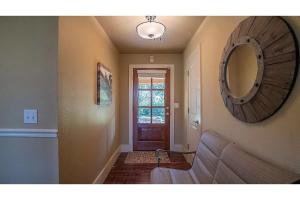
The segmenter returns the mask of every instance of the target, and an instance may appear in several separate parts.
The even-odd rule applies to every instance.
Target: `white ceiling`
[[[162,39],[163,40],[146,40],[139,37],[136,32],[136,26],[140,23],[146,21],[145,16],[100,16],[95,18],[97,19],[118,49],[122,53],[181,53],[187,44],[190,39],[203,21],[205,17],[193,16],[157,16],[156,21],[163,23],[166,27],[166,31]]]

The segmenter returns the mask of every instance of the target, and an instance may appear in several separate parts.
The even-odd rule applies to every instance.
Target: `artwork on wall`
[[[103,64],[99,63],[97,63],[97,104],[100,105],[110,105],[112,102],[112,74]]]

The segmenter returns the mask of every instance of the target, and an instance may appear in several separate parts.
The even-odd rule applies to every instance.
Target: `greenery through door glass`
[[[138,123],[148,123],[161,124],[165,123],[165,107],[164,109],[165,103],[165,78],[159,77],[138,77]]]
[[[150,91],[149,91],[142,90],[138,91],[138,106],[151,106],[151,95]]]
[[[164,92],[166,91],[162,90],[152,90],[152,106],[164,106]]]

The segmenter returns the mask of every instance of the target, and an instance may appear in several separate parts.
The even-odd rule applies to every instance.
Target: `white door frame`
[[[133,69],[136,68],[155,68],[170,69],[170,149],[171,151],[175,150],[174,131],[174,65],[172,64],[130,64],[129,67],[129,145],[128,147],[124,146],[122,151],[133,151]]]

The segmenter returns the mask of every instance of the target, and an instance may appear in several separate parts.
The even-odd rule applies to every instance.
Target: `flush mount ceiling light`
[[[156,17],[157,16],[146,16],[147,22],[144,22],[138,25],[137,25],[136,29],[138,34],[141,38],[150,40],[157,39],[161,39],[166,29],[166,27],[161,23],[154,21]]]

